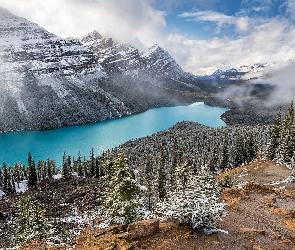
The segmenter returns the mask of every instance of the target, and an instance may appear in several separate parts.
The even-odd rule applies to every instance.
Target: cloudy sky
[[[37,23],[51,32],[62,37],[82,36],[95,29],[105,36],[112,36],[118,40],[138,47],[143,46],[148,47],[157,43],[171,54],[184,70],[197,74],[207,74],[212,73],[218,68],[223,69],[256,63],[276,62],[295,58],[295,0],[289,0],[52,0],[48,1],[32,0],[0,0],[0,6],[8,9],[15,14]]]

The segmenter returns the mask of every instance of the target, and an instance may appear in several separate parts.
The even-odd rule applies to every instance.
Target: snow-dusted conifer
[[[267,145],[266,154],[266,155],[269,160],[273,160],[276,158],[278,150],[279,144],[280,146],[281,134],[282,126],[281,107],[277,112],[273,125],[271,125],[269,132],[269,137]]]
[[[13,222],[13,226],[15,234],[14,242],[19,245],[33,240],[40,240],[46,237],[49,229],[45,215],[45,211],[42,207],[39,202],[33,200],[29,197],[22,197],[18,203],[16,216]]]
[[[220,166],[222,169],[226,169],[229,168],[230,158],[229,160],[230,156],[230,155],[228,147],[228,135],[226,134],[223,139],[223,142],[221,147]]]
[[[12,194],[16,192],[15,187],[15,185],[12,171],[11,167],[7,167],[4,161],[2,166],[3,172],[3,192],[7,195],[8,195]]]
[[[157,205],[156,213],[162,214],[164,219],[176,219],[183,223],[187,223],[193,228],[207,228],[212,226],[212,224],[222,216],[224,209],[224,204],[218,202],[219,192],[217,186],[213,177],[208,170],[202,170],[196,175],[187,172],[183,167],[189,167],[184,165],[177,169],[178,175],[177,186],[176,190],[169,192],[168,198]]]
[[[65,150],[63,155],[62,162],[62,174],[64,178],[68,178],[70,177],[71,167],[71,160],[70,156],[68,156],[67,157],[66,152]]]
[[[94,149],[92,148],[90,152],[90,161],[89,159],[90,163],[89,161],[90,166],[89,169],[89,173],[90,177],[94,177],[96,174],[96,160],[94,154]]]
[[[28,187],[32,187],[36,186],[37,182],[37,175],[36,170],[35,163],[32,156],[30,152],[28,152]]]
[[[246,145],[246,163],[250,163],[252,161],[256,158],[258,149],[257,150],[257,145],[256,138],[252,132],[251,132],[249,136],[248,137]]]
[[[102,174],[104,178],[102,179],[106,180],[109,180],[113,174],[114,172],[114,160],[112,154],[110,150],[107,150],[104,154],[103,152],[102,161],[102,165],[101,174]]]
[[[136,183],[134,171],[128,166],[128,162],[125,154],[122,148],[119,148],[119,153],[115,159],[114,166],[114,173],[110,177],[109,181],[106,188],[106,199],[105,199],[107,223],[112,225],[121,224],[128,224],[141,219],[142,215],[140,211],[144,207],[140,195],[141,191],[140,186]]]
[[[145,205],[147,209],[147,210],[152,211],[153,209],[156,198],[155,195],[156,192],[154,183],[153,172],[153,168],[152,163],[149,157],[148,158],[146,164],[145,162],[144,177],[144,181],[143,183],[146,188],[145,192],[144,193]]]
[[[167,180],[165,171],[166,167],[165,165],[164,150],[164,144],[162,141],[161,152],[158,160],[157,181],[157,187],[158,197],[161,201],[162,200],[166,198],[166,180]]]
[[[281,135],[281,139],[280,144],[278,148],[278,157],[277,157],[279,161],[286,164],[290,164],[295,148],[295,113],[294,109],[293,100],[284,119],[282,124]]]

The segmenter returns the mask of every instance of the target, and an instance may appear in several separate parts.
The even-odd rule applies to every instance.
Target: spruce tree
[[[294,137],[295,137],[294,125],[295,121],[295,113],[294,109],[293,100],[283,121],[282,126],[281,135],[281,139],[278,151],[278,158],[281,162],[286,164],[290,164],[292,157],[294,153],[295,143]]]
[[[36,170],[35,163],[31,154],[29,150],[28,155],[28,187],[33,187],[37,185],[37,175]]]
[[[266,155],[269,160],[273,160],[277,157],[278,151],[279,146],[281,141],[282,120],[281,113],[281,107],[277,112],[273,125],[271,125],[268,135],[269,139],[268,140],[266,152]]]
[[[64,151],[62,162],[62,174],[64,178],[68,178],[70,177],[70,173],[71,169],[70,170],[71,165],[70,167],[71,161],[70,156],[68,156],[66,155],[66,151]]]
[[[37,166],[37,177],[38,181],[43,180],[41,179],[46,179],[47,175],[47,168],[46,164],[43,160],[39,160]]]
[[[34,240],[40,240],[46,237],[48,233],[49,229],[45,215],[45,211],[39,202],[35,201],[30,197],[23,196],[20,200],[17,205],[17,209],[16,216],[13,221],[13,226],[15,234],[14,242],[19,245]]]
[[[49,158],[48,158],[46,163],[47,167],[47,175],[50,180],[52,178],[55,171],[54,170],[55,167],[52,161],[51,162]]]
[[[3,172],[1,168],[0,171],[0,189],[3,189]]]
[[[161,152],[158,161],[157,184],[157,188],[158,198],[161,200],[165,199],[166,195],[166,179],[165,166],[164,151],[163,147],[163,143],[162,142]]]
[[[255,159],[257,155],[258,151],[257,146],[257,142],[255,137],[253,133],[250,133],[250,134],[247,141],[246,146],[246,163],[249,163]]]
[[[127,159],[124,153],[122,148],[120,148],[119,153],[116,158],[114,164],[114,172],[111,177],[107,186],[106,194],[106,198],[105,202],[107,211],[106,213],[107,223],[112,225],[121,224],[128,224],[141,219],[142,215],[140,211],[143,209],[143,204],[140,198],[141,191],[139,186],[136,182],[135,175],[133,171],[128,165]]]
[[[145,192],[144,192],[146,207],[149,211],[152,211],[155,201],[155,191],[153,179],[153,168],[152,163],[150,158],[149,156],[145,165],[144,174],[144,183],[143,183],[146,188]]]
[[[101,172],[98,158],[96,158],[95,161],[95,178],[100,178],[101,174]]]
[[[234,167],[237,167],[242,165],[245,161],[245,155],[246,153],[244,139],[242,135],[237,135],[236,144],[235,152],[234,157]]]
[[[103,152],[102,161],[102,168],[101,173],[104,178],[102,178],[106,181],[108,181],[112,176],[114,172],[114,161],[113,156],[110,150],[107,150],[104,154]]]
[[[179,177],[177,181],[178,185],[174,191],[170,192],[167,199],[157,204],[156,212],[164,217],[162,219],[176,219],[183,223],[187,223],[193,228],[210,228],[215,221],[221,218],[224,210],[224,204],[219,202],[219,192],[213,176],[208,170],[201,170],[198,175],[192,175],[191,173],[187,173],[183,166],[178,169]]]
[[[222,145],[221,148],[221,156],[220,167],[223,169],[228,169],[230,165],[230,156],[228,146],[228,138],[227,134],[226,134],[223,139]]]
[[[94,177],[96,173],[96,162],[94,154],[94,149],[92,148],[90,152],[90,169],[89,173],[90,177]]]
[[[6,166],[5,162],[4,161],[2,166],[3,174],[3,191],[6,195],[10,195],[16,192],[15,187],[15,185],[12,173],[11,174],[11,169]]]
[[[172,157],[171,165],[169,171],[169,184],[171,189],[174,189],[176,186],[176,174],[175,170],[179,163],[180,163],[179,159],[179,155],[178,148],[177,138],[174,138],[173,146]]]

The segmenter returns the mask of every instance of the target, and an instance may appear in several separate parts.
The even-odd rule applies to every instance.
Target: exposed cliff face
[[[151,84],[161,87],[177,90],[201,90],[196,86],[198,82],[195,77],[191,74],[184,72],[181,68],[169,54],[169,53],[157,45],[155,45],[145,51],[141,51],[131,46],[117,42],[111,38],[103,38],[96,30],[80,39],[84,46],[93,52],[96,56],[98,61],[106,70],[110,76],[113,72],[131,76],[140,80],[143,80],[147,78],[152,79]]]
[[[48,32],[37,25],[14,15],[4,9],[0,9],[0,75],[1,79],[0,92],[0,131],[31,129],[47,129],[70,125],[93,122],[129,114],[130,110],[123,103],[113,96],[100,88],[100,83],[105,80],[106,74],[91,51],[86,48],[77,39],[63,39]]]
[[[133,47],[117,42],[110,38],[104,38],[97,32],[90,33],[81,39],[63,39],[47,31],[38,25],[15,15],[4,9],[0,9],[0,131],[31,130],[41,130],[94,122],[144,111],[155,106],[188,102],[193,101],[185,97],[178,91],[188,90],[199,91],[195,77],[188,73],[184,72],[168,53],[156,45],[145,51],[141,51]]]

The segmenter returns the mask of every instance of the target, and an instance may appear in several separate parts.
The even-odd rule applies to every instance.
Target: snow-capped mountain
[[[199,76],[198,78],[202,80],[206,80],[227,81],[248,80],[260,78],[264,77],[277,71],[283,68],[288,65],[291,61],[279,61],[281,62],[267,63],[260,63],[252,64],[247,66],[245,65],[235,68],[231,68],[224,71],[224,70],[219,69],[215,71],[212,75]]]
[[[144,76],[149,75],[161,79],[162,82],[166,82],[166,87],[181,89],[196,89],[197,79],[191,74],[184,72],[181,68],[169,54],[169,53],[157,45],[155,45],[145,51],[139,50],[129,45],[123,44],[114,40],[111,38],[103,38],[97,31],[93,31],[80,39],[84,46],[93,52],[96,56],[98,61],[106,70],[110,74],[114,72],[134,77],[142,78]]]
[[[64,39],[53,34],[36,24],[15,15],[4,9],[0,8],[0,75],[1,79],[0,90],[0,131],[31,130],[40,130],[72,125],[89,123],[140,112],[159,105],[173,104],[183,102],[188,102],[189,98],[174,90],[200,90],[197,86],[198,80],[191,74],[184,72],[168,53],[156,45],[145,51],[141,51],[131,46],[119,43],[110,38],[102,38],[98,32],[93,32],[80,39]]]
[[[0,75],[1,79],[0,96],[0,131],[31,129],[43,129],[97,121],[129,114],[129,109],[119,100],[99,87],[100,83],[106,75],[103,69],[98,63],[93,53],[82,45],[80,41],[73,39],[63,39],[48,32],[36,24],[15,15],[4,9],[0,9]]]

